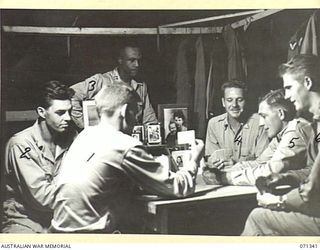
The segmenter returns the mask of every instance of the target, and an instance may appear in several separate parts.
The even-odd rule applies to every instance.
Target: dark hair
[[[55,80],[52,80],[42,85],[38,93],[37,103],[37,107],[42,107],[46,109],[51,106],[52,102],[52,100],[70,100],[73,95],[74,95],[75,91],[59,81]]]
[[[123,55],[126,48],[135,48],[139,50],[140,52],[140,47],[138,43],[136,41],[126,40],[124,41],[120,44],[118,48],[119,50],[119,55],[117,55],[121,58]]]
[[[185,117],[182,111],[183,110],[177,110],[173,112],[173,118],[178,117],[178,118],[182,118],[183,120],[184,121],[185,121]]]
[[[294,78],[301,83],[303,83],[304,79],[304,77],[311,77],[309,78],[313,81],[313,85],[312,87],[316,89],[314,90],[319,90],[320,88],[320,62],[319,57],[311,54],[298,54],[293,57],[287,62],[280,65],[278,69],[280,78],[281,77],[286,73],[293,75]]]
[[[119,107],[127,103],[129,107],[133,109],[137,109],[137,104],[140,100],[139,95],[135,92],[133,88],[122,82],[116,82],[116,83],[105,85],[98,93],[95,97],[96,104],[99,115],[104,112],[109,116],[113,115],[114,111]]]
[[[224,96],[225,90],[227,88],[239,88],[243,90],[243,94],[246,95],[247,93],[247,87],[246,83],[243,82],[239,80],[231,80],[229,81],[228,81],[222,84],[221,88],[222,96]]]
[[[296,115],[296,110],[294,104],[289,100],[285,98],[285,96],[284,89],[280,89],[276,90],[272,90],[264,96],[260,98],[259,103],[266,102],[270,107],[275,108],[281,108],[284,110],[285,114],[285,121],[291,121]]]

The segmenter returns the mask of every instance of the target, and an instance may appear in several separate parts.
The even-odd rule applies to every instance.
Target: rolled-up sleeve
[[[128,175],[136,181],[138,185],[147,191],[157,195],[168,197],[184,197],[193,193],[195,189],[195,178],[197,170],[196,162],[191,161],[186,163],[183,169],[175,173],[168,170],[168,167],[155,160],[152,155],[148,154],[142,147],[134,147],[127,151],[123,160],[122,167]]]

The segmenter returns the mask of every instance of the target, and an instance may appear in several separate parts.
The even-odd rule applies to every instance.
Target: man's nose
[[[289,99],[288,100],[292,97],[291,96],[288,90],[285,90],[285,99]]]
[[[234,100],[232,104],[234,106],[238,106],[238,101],[236,100]]]
[[[65,116],[63,117],[65,121],[70,121],[71,120],[71,116],[70,116],[69,112],[67,112],[63,115]]]
[[[137,67],[139,67],[139,61],[137,60],[134,61],[134,66]]]
[[[265,119],[264,118],[260,116],[259,125],[260,126],[264,126],[265,124]]]

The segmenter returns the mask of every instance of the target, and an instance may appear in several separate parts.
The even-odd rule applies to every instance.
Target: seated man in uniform
[[[308,121],[303,118],[294,119],[296,112],[294,105],[290,101],[285,99],[283,88],[275,91],[271,91],[260,100],[259,109],[259,114],[263,120],[265,128],[271,141],[267,148],[264,151],[256,160],[239,162],[229,171],[216,172],[218,178],[222,184],[228,185],[255,185],[257,178],[261,176],[268,176],[273,173],[280,173],[305,167],[307,156],[307,146],[309,142],[312,130],[311,125]],[[204,177],[208,184],[213,176],[209,170],[204,170]]]
[[[108,85],[100,91],[95,98],[100,119],[100,123],[96,126],[85,128],[71,146],[63,164],[58,182],[57,198],[54,207],[54,216],[52,222],[52,232],[102,232],[109,233],[119,230],[126,233],[126,223],[132,208],[130,204],[134,192],[134,187],[139,187],[151,193],[162,196],[175,197],[182,197],[193,193],[195,189],[195,180],[200,159],[203,153],[204,143],[200,140],[192,145],[190,160],[184,163],[183,169],[176,172],[170,172],[168,164],[161,164],[164,160],[168,162],[169,157],[162,156],[157,160],[142,146],[140,141],[130,136],[132,129],[136,122],[136,116],[138,108],[137,102],[138,96],[132,88],[121,83]]]
[[[223,93],[222,104],[226,111],[224,114],[214,117],[209,120],[206,137],[205,148],[205,156],[211,156],[216,151],[222,149],[231,152],[226,159],[213,159],[213,161],[208,163],[214,167],[219,168],[233,165],[237,162],[248,160],[254,160],[262,153],[269,143],[269,141],[263,125],[258,124],[260,119],[258,114],[252,114],[249,118],[244,111],[245,107],[245,100],[247,89],[245,83],[235,80],[223,84],[221,88]]]
[[[309,110],[313,115],[315,122],[313,127],[315,132],[311,137],[308,149],[308,157],[307,168],[300,170],[290,171],[286,173],[274,174],[270,175],[269,180],[266,184],[265,191],[258,194],[257,197],[258,203],[261,207],[253,210],[250,214],[248,218],[242,235],[265,235],[298,236],[320,236],[320,230],[320,154],[318,154],[319,149],[320,117],[320,62],[319,57],[312,55],[302,55],[295,55],[293,58],[279,67],[279,73],[283,80],[283,85],[286,93],[286,97],[291,100],[294,104],[298,113],[305,110]],[[276,195],[271,193],[277,186],[286,184],[296,188],[283,195]]]
[[[50,225],[52,217],[52,207],[54,199],[55,187],[55,180],[59,172],[61,163],[68,148],[76,135],[75,130],[70,127],[71,97],[74,93],[74,91],[58,81],[50,81],[41,87],[36,110],[39,116],[34,125],[14,135],[8,142],[6,146],[5,159],[5,165],[6,195],[3,206],[4,210],[3,228],[1,232],[8,233],[38,233],[45,232]]]
[[[73,107],[72,112],[72,118],[77,126],[82,130],[84,126],[83,117],[82,101],[92,99],[99,91],[103,86],[111,83],[124,82],[133,88],[137,92],[141,99],[139,102],[139,115],[138,124],[146,124],[152,122],[158,122],[153,108],[150,102],[146,84],[142,82],[137,82],[135,78],[138,72],[140,65],[140,61],[142,56],[139,48],[133,44],[127,44],[120,49],[118,61],[118,66],[114,70],[101,74],[96,74],[70,87],[75,90],[75,94],[72,99],[72,103]]]

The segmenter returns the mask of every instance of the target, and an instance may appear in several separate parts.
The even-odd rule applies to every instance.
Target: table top
[[[158,208],[163,207],[167,207],[186,204],[209,201],[216,201],[228,199],[238,197],[238,198],[255,195],[258,191],[255,186],[229,186],[213,185],[209,185],[197,184],[196,187],[195,193],[185,198],[173,198],[169,199],[160,197],[155,195],[143,195],[138,198],[139,201],[143,202],[147,209],[149,213],[156,214]]]

